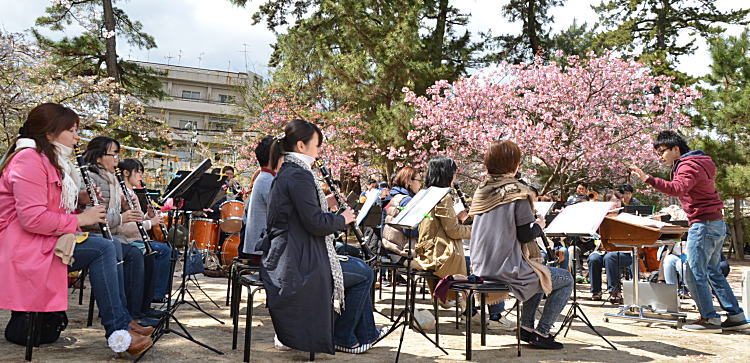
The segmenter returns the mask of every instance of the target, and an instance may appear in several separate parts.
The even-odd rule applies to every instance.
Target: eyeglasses
[[[657,155],[662,155],[667,151],[671,149],[668,148],[658,148],[656,151]]]
[[[111,156],[116,159],[119,159],[120,157],[119,153],[106,153],[103,155],[107,156]]]

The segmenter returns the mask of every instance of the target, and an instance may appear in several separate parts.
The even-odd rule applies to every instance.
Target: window
[[[197,123],[196,121],[186,120],[179,120],[178,124],[178,128],[183,129],[188,129],[193,128],[193,129],[197,128]]]
[[[209,122],[218,123],[227,123],[232,124],[237,123],[237,120],[235,119],[227,118],[213,117],[209,117]]]
[[[231,95],[219,94],[219,102],[222,103],[234,103],[235,99],[235,97]]]
[[[221,131],[225,131],[231,127],[232,125],[228,123],[213,123],[211,124],[211,128],[212,130]]]
[[[196,91],[183,90],[182,93],[182,98],[188,99],[192,99],[199,100],[201,96],[200,97],[200,92]]]

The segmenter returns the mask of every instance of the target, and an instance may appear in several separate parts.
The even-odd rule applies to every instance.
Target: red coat
[[[690,224],[721,219],[723,218],[722,212],[724,205],[715,186],[714,182],[716,171],[716,167],[711,158],[698,149],[685,154],[675,161],[672,171],[670,181],[651,176],[646,179],[646,183],[652,186],[657,190],[671,196],[678,197],[688,217]]]
[[[61,206],[62,183],[59,175],[46,156],[30,147],[21,151],[10,161],[0,178],[0,279],[2,279],[2,293],[0,293],[0,309],[43,312],[67,310],[67,267],[53,252],[57,238],[62,234],[75,232],[77,228],[77,219],[75,215],[67,213]]]

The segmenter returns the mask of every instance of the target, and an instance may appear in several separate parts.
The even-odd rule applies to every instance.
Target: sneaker
[[[592,301],[601,301],[602,299],[602,293],[600,292],[596,292],[598,293],[592,293],[591,300]]]
[[[335,349],[338,351],[353,354],[360,354],[364,353],[372,347],[372,346],[371,342],[367,344],[360,344],[354,347],[350,348],[337,345],[335,345]]]
[[[520,340],[526,342],[526,343],[530,343],[533,338],[535,334],[534,332],[523,328],[521,328],[520,331]]]
[[[279,350],[284,351],[288,351],[292,349],[286,346],[282,343],[280,341],[276,335],[274,335],[274,347]]]
[[[722,333],[722,327],[719,318],[707,319],[701,318],[691,324],[685,325],[684,324],[683,329],[689,331],[703,333]]]
[[[610,295],[609,302],[615,305],[622,305],[624,302],[624,300],[621,294],[619,293],[613,293]]]
[[[724,331],[737,331],[746,329],[750,327],[750,323],[745,320],[744,314],[738,314],[737,318],[729,317],[723,322],[721,324],[721,329]]]
[[[451,309],[455,307],[456,305],[456,300],[448,300],[444,303],[439,299],[438,298],[438,303],[441,308],[446,309]]]
[[[546,337],[541,336],[536,331],[532,333],[533,337],[529,343],[530,344],[535,347],[542,349],[556,350],[563,349],[563,344],[555,341],[553,335],[549,335]]]
[[[498,320],[489,320],[488,325],[489,330],[511,331],[515,331],[517,327],[515,322],[510,320],[505,317],[502,317]]]

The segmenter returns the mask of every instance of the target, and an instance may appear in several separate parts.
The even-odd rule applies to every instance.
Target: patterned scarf
[[[325,244],[334,284],[333,307],[336,313],[340,314],[344,307],[344,286],[342,269],[334,248],[334,238],[332,234],[325,237]],[[286,162],[290,162],[295,164],[310,172],[316,182],[315,184],[317,191],[320,206],[323,213],[329,213],[327,201],[322,189],[310,166],[299,158],[294,155],[286,154],[284,160]]]

